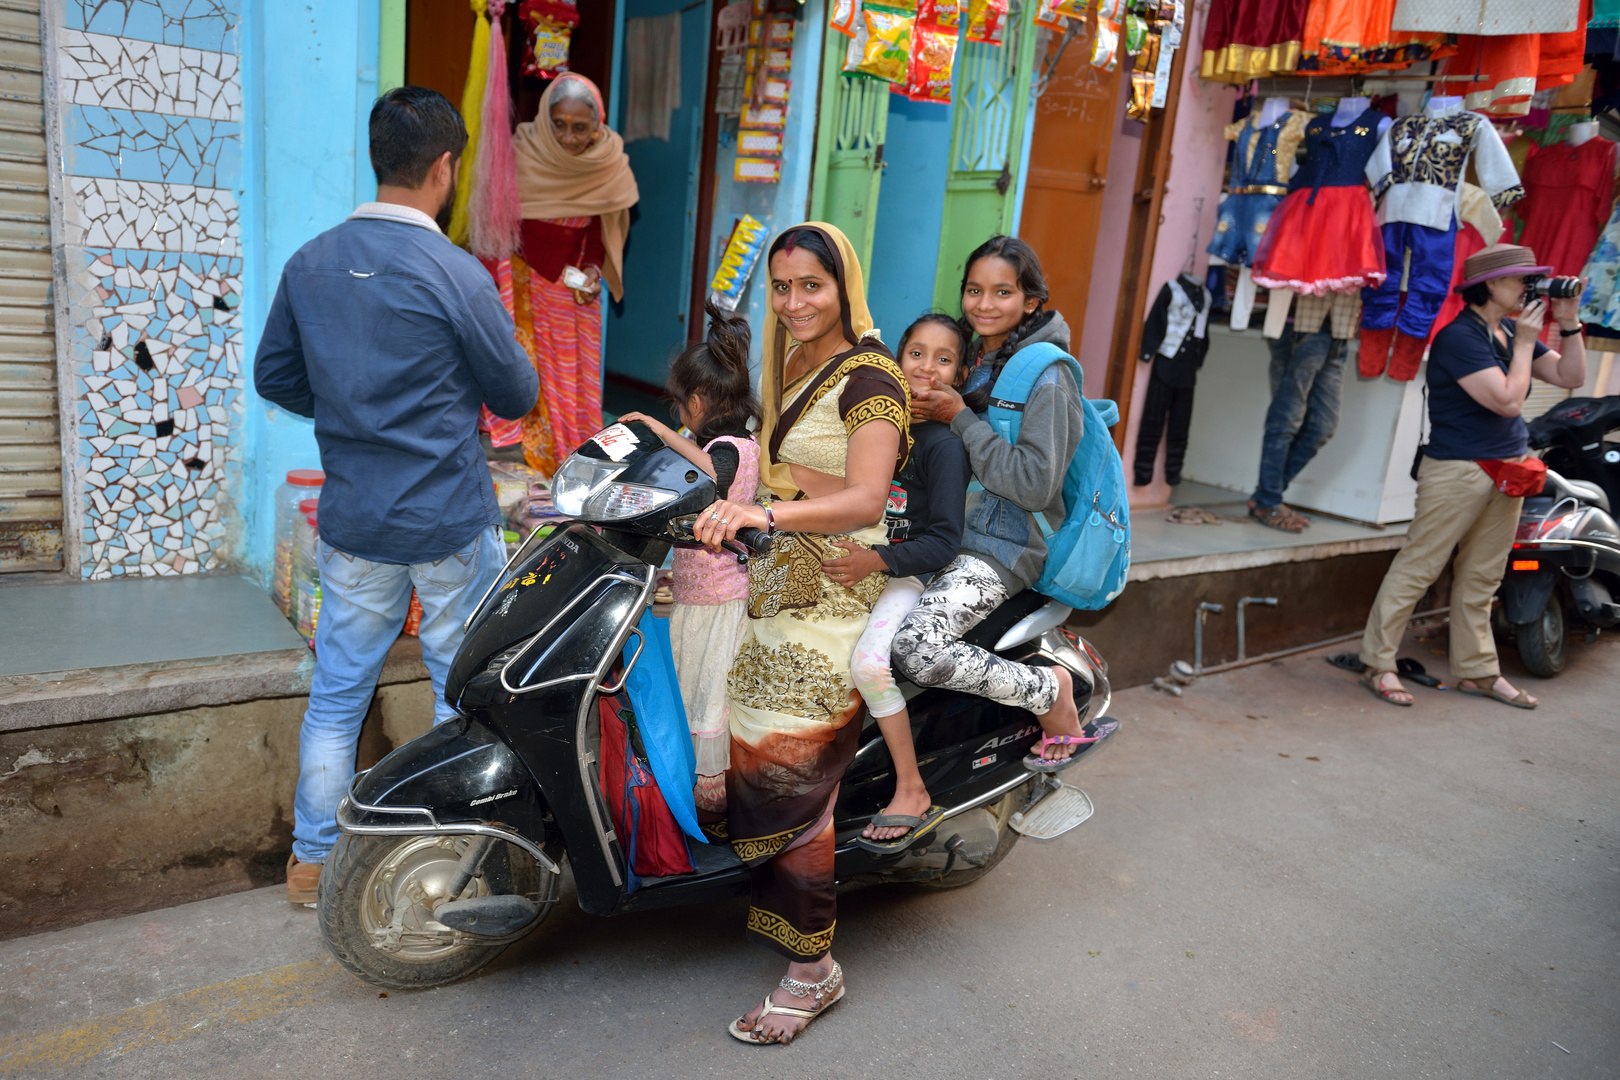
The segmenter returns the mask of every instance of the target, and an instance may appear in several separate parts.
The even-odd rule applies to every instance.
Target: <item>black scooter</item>
[[[1525,668],[1538,677],[1549,678],[1562,671],[1567,659],[1567,641],[1571,622],[1595,632],[1620,626],[1620,532],[1610,509],[1620,497],[1620,443],[1605,441],[1605,435],[1620,428],[1620,398],[1568,399],[1528,424],[1530,447],[1541,450],[1549,468],[1544,492],[1524,500],[1519,526],[1500,589],[1499,623],[1513,638]]]
[[[621,690],[645,643],[625,650],[652,598],[657,570],[674,544],[693,544],[692,523],[715,498],[715,484],[638,423],[607,427],[574,453],[552,479],[553,502],[571,521],[526,539],[471,616],[445,689],[458,714],[355,777],[336,814],[343,834],[327,859],[319,889],[319,927],[337,958],[359,977],[385,988],[433,987],[467,976],[538,925],[557,900],[565,861],[584,911],[599,916],[716,900],[749,891],[749,873],[725,842],[689,844],[696,872],[661,878],[633,875],[600,782],[600,697]],[[905,851],[875,856],[853,840],[893,792],[891,761],[875,723],[865,717],[860,748],[845,775],[835,815],[837,877],[842,882],[902,882],[952,889],[983,877],[1006,856],[1020,836],[1050,840],[1087,819],[1093,808],[1084,793],[1050,773],[1032,774],[1021,762],[1041,730],[1030,713],[964,694],[905,685],[920,768],[936,803],[949,808],[945,821]],[[1069,667],[1082,723],[1100,721],[1111,702],[1105,663],[1093,647],[1062,628],[1070,609],[1028,591],[1012,598],[966,638],[1018,661]],[[748,529],[738,538],[755,552],[769,549],[765,534]],[[1079,748],[1075,763],[1096,754],[1100,741]]]

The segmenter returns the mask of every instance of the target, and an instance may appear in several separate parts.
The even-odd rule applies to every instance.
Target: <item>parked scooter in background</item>
[[[1542,451],[1548,467],[1545,491],[1524,501],[1520,522],[1500,591],[1499,621],[1512,633],[1525,668],[1537,677],[1553,677],[1566,666],[1568,634],[1573,627],[1598,631],[1620,626],[1620,533],[1612,509],[1620,499],[1620,442],[1605,441],[1605,435],[1620,429],[1620,398],[1569,398],[1529,424],[1529,446]]]
[[[342,965],[376,986],[421,989],[468,976],[538,925],[558,899],[561,871],[569,867],[581,909],[596,915],[709,902],[749,891],[750,873],[728,843],[690,844],[691,872],[637,875],[633,870],[634,819],[616,818],[603,780],[608,764],[625,761],[624,738],[610,751],[604,712],[627,683],[648,642],[638,624],[651,603],[657,571],[674,543],[692,543],[691,523],[715,498],[714,484],[639,423],[601,431],[563,463],[551,485],[555,506],[576,519],[525,541],[476,610],[450,672],[445,695],[458,714],[356,776],[336,814],[343,832],[320,877],[320,930]],[[1084,793],[1051,773],[1032,774],[1022,762],[1041,730],[1031,713],[954,691],[902,685],[912,719],[918,763],[932,796],[949,811],[937,828],[901,852],[875,856],[854,840],[893,790],[893,770],[883,738],[869,717],[835,806],[836,870],[840,882],[907,882],[933,888],[957,888],[990,873],[1020,838],[1051,839],[1084,821],[1093,808]],[[964,639],[1021,662],[1065,666],[1074,674],[1074,697],[1085,732],[1100,740],[1077,749],[1073,761],[1089,760],[1119,726],[1104,717],[1111,698],[1105,663],[1094,648],[1062,627],[1070,609],[1029,591],[1010,598]],[[737,537],[758,552],[771,541],[756,529]],[[644,778],[647,767],[638,749],[628,772]]]

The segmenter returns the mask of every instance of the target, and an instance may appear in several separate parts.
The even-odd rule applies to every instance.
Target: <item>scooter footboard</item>
[[[337,810],[337,824],[343,832],[358,835],[483,835],[503,839],[532,855],[550,873],[560,873],[560,867],[545,851],[544,805],[537,786],[515,753],[489,729],[463,716],[442,724],[384,757],[374,768],[355,775]]]

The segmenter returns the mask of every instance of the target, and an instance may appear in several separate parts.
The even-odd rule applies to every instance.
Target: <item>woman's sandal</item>
[[[1413,704],[1412,695],[1402,687],[1381,687],[1378,682],[1384,675],[1397,675],[1397,672],[1366,668],[1362,674],[1360,681],[1372,692],[1382,700],[1395,706],[1409,707]],[[1400,700],[1394,697],[1395,693],[1404,695],[1409,700]]]
[[[1310,524],[1311,520],[1280,503],[1270,507],[1250,506],[1248,512],[1250,516],[1269,528],[1294,534],[1302,533]]]
[[[1526,691],[1520,690],[1516,696],[1510,697],[1494,689],[1494,678],[1490,687],[1481,687],[1477,680],[1459,680],[1454,688],[1459,692],[1475,696],[1486,697],[1516,708],[1531,710],[1538,707],[1539,702],[1532,700]],[[1471,684],[1471,688],[1463,686],[1465,682]]]
[[[868,823],[877,828],[905,827],[908,831],[899,836],[884,841],[857,835],[856,844],[863,849],[878,854],[892,854],[903,850],[934,829],[945,816],[945,808],[933,804],[922,816],[878,813]]]
[[[1059,771],[1073,764],[1080,756],[1078,751],[1063,759],[1049,759],[1044,756],[1047,748],[1054,745],[1086,746],[1106,739],[1119,729],[1119,722],[1108,718],[1101,718],[1083,725],[1081,736],[1060,735],[1052,736],[1044,734],[1023,761],[1024,767],[1029,771],[1046,773]]]
[[[841,966],[834,960],[830,975],[819,983],[806,983],[784,976],[778,985],[796,997],[816,999],[817,1005],[814,1011],[773,1004],[768,993],[752,1029],[740,1028],[747,1014],[728,1025],[728,1033],[739,1041],[753,1045],[786,1045],[805,1031],[812,1022],[845,996]],[[761,1034],[760,1023],[764,1017],[773,1013],[803,1019],[805,1023],[797,1031],[780,1038],[757,1038]],[[835,985],[836,993],[826,997]]]

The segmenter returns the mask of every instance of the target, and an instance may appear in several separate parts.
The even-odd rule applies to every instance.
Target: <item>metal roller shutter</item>
[[[63,498],[52,290],[52,267],[46,141],[42,93],[42,56],[39,0],[0,0],[0,572],[62,569]]]

